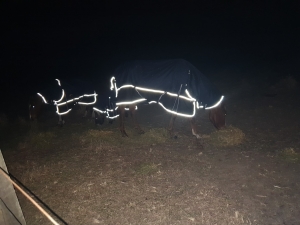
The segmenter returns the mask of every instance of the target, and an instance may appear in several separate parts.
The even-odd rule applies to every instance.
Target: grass
[[[150,175],[156,173],[159,169],[158,170],[159,164],[154,164],[142,163],[144,164],[140,164],[135,170],[136,173],[142,175]]]
[[[25,136],[24,140],[19,143],[19,149],[29,148],[40,149],[46,149],[50,147],[54,141],[54,139],[56,136],[54,132],[52,131],[49,131],[45,132],[30,132],[29,135]]]
[[[239,129],[230,125],[225,129],[220,130],[213,132],[208,140],[208,142],[214,146],[222,147],[235,146],[240,144],[244,141],[245,137],[245,135],[242,130]]]
[[[283,149],[279,155],[281,158],[288,162],[297,163],[299,163],[300,161],[300,154],[296,152],[295,151],[293,148],[287,148]]]
[[[122,137],[119,130],[112,131],[114,130],[102,129],[103,130],[90,129],[80,134],[79,139],[82,144],[86,144],[99,145],[99,144],[115,146],[120,147],[129,147],[136,146],[134,147],[149,146],[155,144],[163,143],[169,140],[166,129],[160,128],[153,128],[141,135],[136,133],[136,131],[132,129],[127,129],[127,134],[128,132],[129,137]]]

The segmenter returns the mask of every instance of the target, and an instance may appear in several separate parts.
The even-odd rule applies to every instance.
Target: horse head
[[[209,114],[209,118],[212,123],[217,129],[221,129],[225,127],[226,125],[226,108],[224,102],[223,102],[216,107],[211,109],[210,108]]]
[[[43,110],[44,104],[45,104],[40,96],[36,95],[33,96],[32,95],[29,101],[29,116],[30,120],[34,120],[38,119],[41,114]]]

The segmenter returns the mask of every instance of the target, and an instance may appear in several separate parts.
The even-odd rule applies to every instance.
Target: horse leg
[[[94,110],[93,109],[92,116],[93,120],[94,118],[95,124],[96,125],[102,125],[104,123],[105,117],[103,114]]]
[[[85,111],[83,117],[83,118],[87,117],[88,111],[89,110],[88,106],[85,107]]]
[[[130,113],[133,120],[134,126],[134,127],[138,132],[139,134],[143,134],[145,133],[141,128],[139,125],[138,120],[137,122],[136,109],[135,111],[136,105],[130,105],[129,108]]]
[[[95,115],[95,110],[92,110],[92,117],[94,120],[96,116]]]
[[[196,122],[195,124],[195,119],[193,116],[190,120],[192,132],[193,135],[196,136],[197,140],[198,139],[202,137],[197,133]]]
[[[128,137],[127,133],[126,133],[124,125],[125,121],[125,107],[123,106],[119,106],[119,114],[120,112],[119,119],[119,128],[121,132],[123,138],[124,137]]]
[[[58,125],[62,126],[66,123],[65,122],[61,115],[58,115],[59,119]]]
[[[170,137],[173,138],[173,136],[176,140],[177,136],[175,135],[174,137],[174,128],[173,130],[175,120],[176,120],[177,115],[176,114],[172,114],[169,125],[167,130],[168,130]]]

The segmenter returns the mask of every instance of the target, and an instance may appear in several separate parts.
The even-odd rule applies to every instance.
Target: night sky
[[[165,59],[182,58],[189,61],[205,74],[215,71],[221,72],[227,69],[241,72],[258,70],[272,72],[286,76],[290,74],[296,77],[300,74],[299,40],[300,36],[300,1],[226,1],[160,1],[117,1],[113,0],[89,1],[47,1],[10,1],[0,2],[1,32],[1,51],[0,55],[1,77],[1,94],[2,98],[1,111],[17,110],[27,104],[28,96],[35,93],[53,79],[84,78],[90,80],[99,88],[106,86],[109,78],[120,63],[134,59]],[[230,74],[223,74],[230,79]],[[8,103],[14,101],[14,106]]]

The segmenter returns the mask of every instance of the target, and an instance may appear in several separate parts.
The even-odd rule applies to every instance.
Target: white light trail
[[[85,94],[85,95],[79,97],[79,98],[88,97],[92,97],[93,96],[94,97],[94,101],[92,102],[87,103],[85,102],[78,102],[78,104],[83,105],[91,105],[96,103],[97,99],[97,94],[95,93],[93,94],[88,94],[90,95]]]
[[[110,80],[111,86],[110,85],[110,90],[113,90],[115,87],[114,83],[116,82],[114,75]]]
[[[214,105],[210,107],[206,107],[205,109],[209,109],[217,107],[223,100],[224,98],[224,96],[221,96],[220,100]]]
[[[197,100],[197,109],[201,108],[205,108],[204,107],[203,105],[199,105],[199,102]]]
[[[59,86],[61,86],[61,83],[59,79],[55,79],[58,83]]]
[[[65,93],[63,88],[62,90],[62,95],[60,99],[56,101],[57,100],[53,100],[54,104],[56,104],[62,101],[65,96]]]
[[[178,97],[186,100],[192,102],[196,100],[193,98],[191,98],[180,95],[168,92],[167,93],[167,94],[173,97]]]
[[[118,91],[121,89],[130,87],[133,88],[135,87],[132,85],[124,85],[118,88]]]
[[[135,104],[146,100],[148,99],[143,98],[129,102],[120,102],[116,103],[117,107],[119,105],[128,105]]]
[[[162,94],[166,92],[164,91],[158,90],[145,88],[139,87],[135,87],[136,89],[149,92],[160,93]]]
[[[94,110],[103,114],[106,114],[107,112],[108,111],[103,111],[94,107],[93,106],[93,110]]]
[[[118,115],[117,115],[110,117],[111,116],[107,116],[108,119],[114,119],[120,116]]]
[[[164,107],[164,105],[162,103],[158,102],[158,103],[162,108],[168,112],[179,116],[186,117],[190,118],[195,116],[196,110],[195,102],[193,102],[193,114],[185,114],[176,112],[168,109]]]
[[[59,112],[59,109],[57,105],[56,108],[57,109],[56,112],[58,115],[65,115],[69,113],[72,109],[68,109],[67,111],[63,112]]]
[[[93,102],[85,103],[87,102],[78,102],[78,104],[85,105],[91,105],[96,103],[97,99],[97,94],[95,93],[96,94],[91,94],[87,95],[87,94],[80,96],[76,98],[71,99],[67,101],[61,103],[57,103],[60,101],[55,101],[55,105],[62,106],[60,105],[65,105],[69,103],[78,101],[82,98],[85,97],[89,97],[93,96],[94,98]]]
[[[193,97],[192,96],[186,88],[185,91],[186,96],[182,95],[179,95],[175,93],[167,92],[160,90],[151,89],[147,88],[134,86],[129,84],[124,85],[119,88],[117,88],[116,81],[115,77],[112,77],[110,81],[111,83],[111,90],[115,89],[116,94],[116,98],[118,97],[118,93],[121,89],[128,88],[133,88],[140,91],[156,93],[163,94],[167,93],[166,94],[173,97],[177,97],[184,100],[191,102],[193,105],[193,113],[191,114],[186,114],[180,113],[167,109],[161,102],[153,101],[147,102],[150,104],[157,103],[168,112],[179,116],[188,117],[194,117],[196,113],[196,109],[202,108],[209,109],[216,107],[223,101],[224,96],[221,96],[220,100],[215,104],[213,106],[207,107],[203,106],[201,102],[201,104]],[[148,100],[144,98],[143,98],[132,101],[124,102],[117,102],[116,104],[117,106],[122,105],[127,105],[136,104],[143,101]]]
[[[47,104],[48,104],[46,100],[42,94],[38,93],[37,93],[42,99],[46,105]]]
[[[185,91],[188,97],[194,101],[196,101],[196,99],[192,97],[187,89],[185,89]]]

